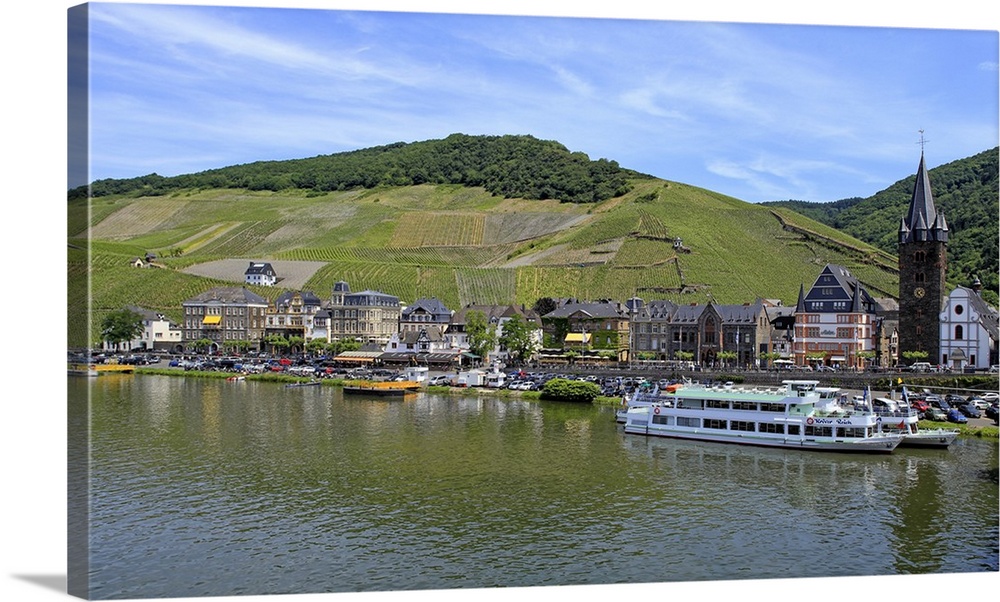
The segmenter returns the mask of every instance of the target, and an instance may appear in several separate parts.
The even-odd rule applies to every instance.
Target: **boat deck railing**
[[[906,418],[910,418],[918,416],[918,412],[913,409],[897,411],[893,411],[876,408],[873,413],[879,416],[883,417]]]
[[[794,408],[789,411],[789,415],[798,416],[809,416],[821,418],[837,418],[856,417],[871,416],[875,414],[869,411],[850,409],[822,410],[818,410]]]

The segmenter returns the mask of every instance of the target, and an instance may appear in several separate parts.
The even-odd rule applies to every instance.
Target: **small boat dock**
[[[121,364],[71,364],[68,364],[68,374],[72,375],[93,376],[98,376],[102,374],[115,373],[134,373],[135,368],[133,365]]]
[[[395,397],[403,397],[416,394],[420,387],[419,383],[414,381],[357,381],[346,381],[343,388],[345,394],[382,396]]]

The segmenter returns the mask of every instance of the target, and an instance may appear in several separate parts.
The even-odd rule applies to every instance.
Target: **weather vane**
[[[919,143],[921,147],[921,152],[923,155],[924,151],[925,144],[927,141],[924,137],[924,131],[925,130],[921,129],[919,131],[920,135],[920,139]]]

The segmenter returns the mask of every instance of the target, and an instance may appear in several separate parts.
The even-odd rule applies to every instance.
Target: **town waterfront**
[[[625,435],[615,422],[613,407],[462,395],[420,394],[406,401],[344,396],[337,386],[287,388],[275,383],[144,375],[105,375],[98,378],[69,378],[71,418],[90,395],[90,594],[93,599],[368,591],[998,571],[998,451],[996,441],[962,437],[948,450],[898,449],[890,455],[849,455],[752,448]]]

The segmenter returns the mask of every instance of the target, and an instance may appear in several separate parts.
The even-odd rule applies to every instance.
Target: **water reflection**
[[[78,380],[70,386],[92,387],[93,597],[149,597],[703,580],[997,570],[997,486],[980,475],[998,462],[995,444],[966,439],[949,451],[917,450],[883,456],[853,456],[752,448],[625,435],[605,407],[427,394],[406,401],[343,396],[339,389],[140,376]],[[949,509],[968,508],[958,517]]]

